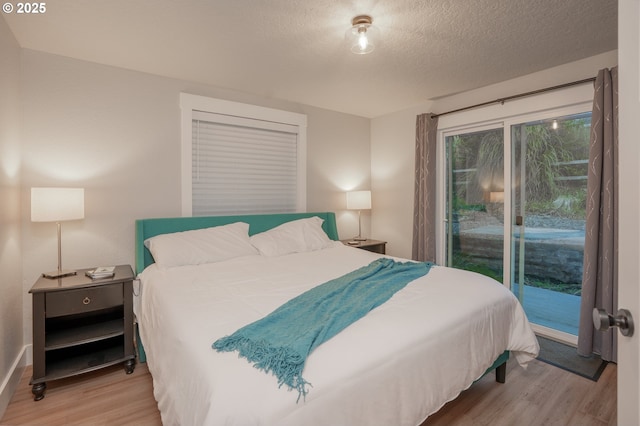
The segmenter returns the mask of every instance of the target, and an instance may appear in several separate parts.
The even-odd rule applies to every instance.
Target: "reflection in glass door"
[[[572,335],[577,335],[578,331],[583,260],[590,117],[590,113],[555,118],[511,126],[511,181],[512,185],[511,230],[511,289],[523,305],[530,321],[535,324]]]

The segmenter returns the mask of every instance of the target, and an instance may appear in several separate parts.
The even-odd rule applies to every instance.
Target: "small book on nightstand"
[[[87,271],[86,270],[85,275],[93,279],[97,279],[110,278],[115,275],[115,266],[110,266],[104,267],[97,267],[96,269]]]

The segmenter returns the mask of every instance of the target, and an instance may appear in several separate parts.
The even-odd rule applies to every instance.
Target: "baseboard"
[[[30,345],[28,345],[23,347],[10,369],[4,380],[0,386],[0,419],[2,418],[11,400],[11,399],[17,388],[27,363],[28,354]]]

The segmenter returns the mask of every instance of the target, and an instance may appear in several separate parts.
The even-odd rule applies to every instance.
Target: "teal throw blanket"
[[[212,347],[219,352],[239,351],[239,357],[244,357],[257,368],[267,372],[271,372],[277,377],[279,386],[286,384],[289,388],[299,390],[298,400],[307,393],[306,385],[310,384],[301,376],[307,356],[317,347],[372,310],[385,302],[410,282],[428,273],[433,263],[398,262],[387,258],[380,258],[366,266],[320,285],[290,300],[265,317],[241,328],[231,335],[221,338],[213,343]]]

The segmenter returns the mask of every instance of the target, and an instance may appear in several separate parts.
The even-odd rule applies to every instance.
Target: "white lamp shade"
[[[371,209],[371,191],[367,190],[363,191],[355,191],[347,192],[347,209],[352,210],[366,210]]]
[[[34,222],[54,222],[83,219],[84,217],[84,188],[31,188],[31,220]]]

